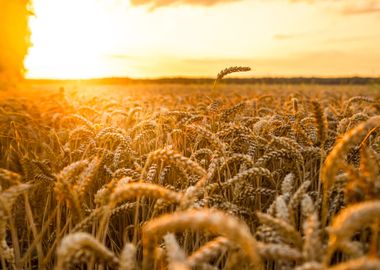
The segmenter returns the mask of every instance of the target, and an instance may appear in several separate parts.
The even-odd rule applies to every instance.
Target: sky
[[[274,76],[321,76],[325,77],[348,76],[380,76],[380,0],[33,0],[34,15],[30,20],[33,45],[25,61],[25,65],[28,70],[27,78],[47,78],[72,79],[110,77],[154,78],[163,77],[214,77],[221,69],[231,66],[250,66],[253,70],[243,76],[255,77]]]

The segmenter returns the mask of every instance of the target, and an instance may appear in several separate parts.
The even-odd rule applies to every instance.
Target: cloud
[[[364,52],[357,52],[347,53],[336,50],[329,50],[325,51],[318,51],[303,53],[292,54],[285,57],[273,58],[258,58],[214,59],[201,58],[199,59],[188,59],[183,61],[181,65],[191,68],[202,71],[206,74],[213,76],[207,72],[211,70],[220,70],[228,66],[234,66],[238,65],[245,66],[249,66],[254,70],[248,76],[352,76],[356,75],[361,76],[378,76],[380,70],[377,64],[380,60],[380,54],[375,55]]]
[[[369,1],[359,1],[346,6],[343,8],[342,13],[345,15],[354,15],[371,13],[380,12],[380,1],[376,0],[372,1],[368,0]]]
[[[130,55],[124,54],[107,54],[105,55],[107,58],[114,59],[134,59],[135,57]]]
[[[380,12],[380,0],[289,0],[289,2],[294,3],[300,3],[304,2],[306,3],[313,4],[324,3],[330,5],[331,3],[331,7],[338,8],[339,12],[344,15],[356,15]]]
[[[219,4],[226,3],[241,1],[242,0],[131,0],[131,4],[135,6],[146,5],[150,6],[153,9],[161,7],[168,6],[175,4],[198,5],[196,6],[211,6]]]
[[[298,34],[275,34],[273,37],[273,39],[278,40],[291,40],[300,38],[305,37],[306,34],[302,33]]]
[[[375,39],[378,37],[374,35],[370,36],[372,35],[361,36],[357,35],[358,36],[335,37],[324,40],[327,42],[330,43],[349,43],[362,42],[366,40],[370,40]]]
[[[278,33],[274,35],[273,34],[273,39],[279,41],[295,40],[308,38],[318,36],[316,35],[322,34],[327,30],[324,28],[321,29],[312,31],[305,32],[291,33]],[[297,0],[299,1],[301,0]]]
[[[290,4],[304,3],[312,5],[318,4],[322,4],[326,5],[330,8],[335,9],[339,13],[343,15],[356,15],[380,12],[380,0],[314,0],[288,0]],[[148,6],[152,10],[163,7],[167,6],[176,5],[186,5],[203,6],[208,7],[220,4],[236,2],[244,1],[242,0],[129,0],[133,6]],[[269,0],[254,0],[256,1],[264,3]],[[277,1],[279,2],[284,0],[270,0],[273,1]]]

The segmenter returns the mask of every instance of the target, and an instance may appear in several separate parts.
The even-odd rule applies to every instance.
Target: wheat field
[[[2,95],[0,105],[0,247],[1,269],[99,269],[142,270],[159,269],[179,270],[192,269],[288,269],[307,270],[380,269],[380,242],[379,237],[380,215],[380,135],[380,92],[377,86],[338,86],[226,85],[221,82],[226,74],[244,69],[235,68],[222,71],[213,85],[141,85],[130,91],[89,90],[86,96],[79,90],[68,89],[20,92],[14,96]]]

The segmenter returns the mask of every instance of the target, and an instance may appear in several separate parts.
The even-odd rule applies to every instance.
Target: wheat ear
[[[186,255],[184,251],[179,245],[176,239],[174,234],[170,233],[164,236],[164,238],[166,250],[168,262],[168,270],[190,270],[190,268],[186,260]]]
[[[324,164],[321,170],[321,178],[326,189],[330,189],[334,182],[334,178],[337,173],[341,167],[340,164],[341,163],[343,154],[351,147],[361,142],[361,138],[362,139],[372,130],[380,126],[380,116],[376,116],[369,119],[365,122],[359,125],[345,134],[341,140],[340,140],[329,154],[326,159]]]
[[[331,226],[329,229],[329,245],[339,244],[340,241],[348,241],[354,233],[364,226],[369,225],[372,221],[380,216],[380,200],[375,201],[369,201],[355,204],[348,207],[343,210],[334,218]]]
[[[124,247],[120,256],[120,263],[119,270],[135,270],[137,269],[136,258],[136,247],[132,244],[131,243],[127,243]]]
[[[261,267],[261,260],[256,247],[256,242],[247,225],[241,221],[221,211],[203,209],[205,210],[190,210],[163,215],[148,222],[143,228],[143,245],[144,249],[143,270],[152,269],[154,261],[153,253],[157,242],[166,232],[183,231],[187,229],[200,230],[204,230],[222,235],[226,237],[230,240],[237,243],[246,254],[253,265],[259,268]]]
[[[143,183],[137,182],[139,183],[131,183],[117,187],[112,194],[110,198],[110,202],[111,208],[115,207],[119,202],[129,199],[143,196],[147,196],[152,197],[158,199],[162,199],[169,202],[176,203],[180,203],[182,196],[182,194],[165,188],[159,185],[147,183]]]
[[[28,184],[17,184],[19,185],[12,186],[4,191],[0,193],[0,257],[1,257],[13,264],[14,262],[14,250],[8,246],[6,239],[6,227],[8,219],[12,216],[12,207],[15,202],[16,198],[22,193],[29,189],[32,186]]]
[[[278,234],[282,236],[285,241],[289,241],[294,244],[298,247],[302,247],[302,238],[299,232],[292,226],[286,222],[280,219],[272,217],[273,216],[264,213],[258,212],[256,214],[258,218],[261,222],[262,223],[274,229]]]
[[[283,260],[298,261],[302,260],[302,253],[298,250],[287,245],[283,244],[278,244],[268,243],[258,242],[257,245],[260,255],[264,258],[270,260]]]
[[[214,80],[214,84],[213,88],[214,90],[218,82],[222,80],[223,78],[229,74],[237,72],[246,72],[251,70],[251,68],[249,67],[234,66],[234,67],[225,68],[225,69],[219,72],[215,81]]]
[[[322,212],[322,225],[325,226],[327,217],[328,205],[327,198],[328,192],[334,183],[335,181],[335,177],[339,170],[342,166],[342,158],[344,158],[344,153],[351,147],[355,145],[360,143],[364,136],[368,136],[369,133],[380,126],[380,116],[376,116],[369,119],[348,132],[343,137],[332,150],[327,157],[321,169],[320,176],[323,183],[324,193],[323,191]]]
[[[227,251],[228,247],[232,246],[232,242],[225,237],[221,236],[214,238],[213,240],[208,242],[192,253],[187,259],[188,264],[192,267],[195,267],[202,264],[207,262],[221,254]]]
[[[333,220],[332,226],[328,229],[329,233],[329,240],[324,261],[325,265],[328,265],[331,257],[337,248],[343,243],[349,242],[353,234],[364,226],[370,226],[371,222],[375,220],[380,216],[380,200],[375,201],[368,201],[360,203],[355,204],[348,207],[341,211]]]
[[[321,263],[317,262],[306,262],[301,265],[296,267],[295,270],[320,270],[324,269]]]
[[[308,218],[304,221],[303,226],[304,233],[303,256],[305,261],[314,261],[318,262],[322,260],[321,259],[323,251],[323,247],[322,243],[321,238],[320,224],[318,219],[318,215],[314,212],[315,213],[310,214]]]
[[[78,232],[76,233],[72,233],[64,237],[62,241],[57,250],[57,261],[56,270],[67,269],[71,265],[82,261],[83,257],[89,254],[92,255],[96,255],[97,259],[101,261],[107,262],[111,267],[118,267],[119,261],[113,252],[109,250],[91,235],[87,233]]]
[[[327,120],[322,109],[322,108],[321,104],[317,101],[313,101],[312,103],[313,111],[315,122],[318,132],[318,142],[321,148],[323,148],[324,144],[325,141],[327,137],[328,125]]]

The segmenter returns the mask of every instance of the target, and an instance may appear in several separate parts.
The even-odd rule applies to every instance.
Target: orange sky
[[[25,62],[29,78],[86,78],[118,76],[145,78],[180,76],[193,77],[204,77],[213,76],[225,67],[233,65],[247,65],[254,69],[249,76],[350,76],[354,75],[369,76],[380,76],[380,0],[179,0],[34,0],[34,11],[36,15],[30,22],[33,46]]]

